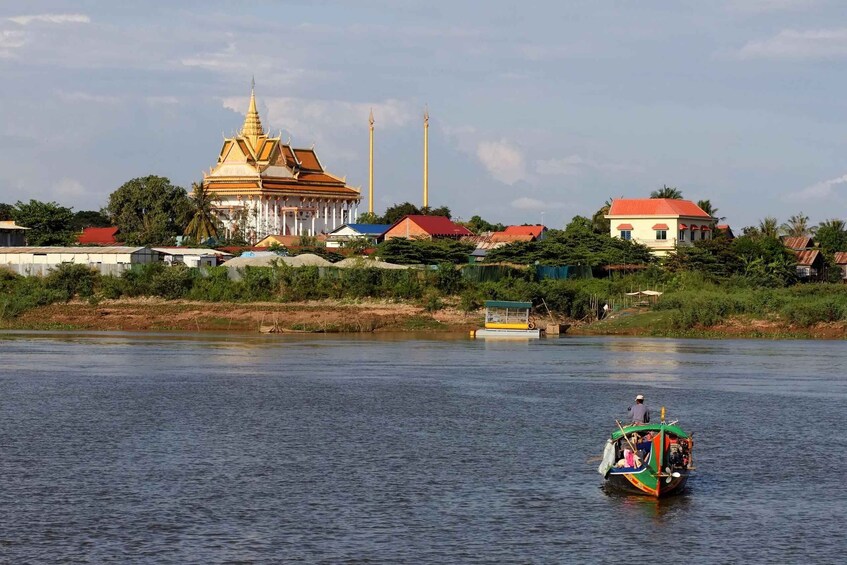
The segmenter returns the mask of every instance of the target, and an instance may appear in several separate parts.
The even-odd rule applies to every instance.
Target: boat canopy
[[[658,432],[663,430],[667,433],[671,433],[675,436],[682,438],[687,438],[690,436],[676,425],[670,424],[663,424],[659,423],[655,424],[648,423],[648,424],[629,425],[623,427],[623,431],[627,434],[634,433],[640,433],[652,431]],[[616,441],[621,438],[623,432],[619,429],[617,429],[612,432],[611,437],[612,441]]]

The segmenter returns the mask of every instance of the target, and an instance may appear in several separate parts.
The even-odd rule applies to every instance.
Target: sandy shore
[[[220,303],[177,300],[171,301],[155,298],[132,299],[103,300],[96,304],[80,301],[54,304],[33,309],[12,320],[3,321],[0,326],[9,329],[63,329],[137,331],[153,330],[258,332],[261,327],[274,327],[284,331],[344,332],[413,331],[465,331],[479,327],[482,322],[482,313],[466,314],[449,305],[432,314],[414,305],[384,301],[315,301],[291,303]]]

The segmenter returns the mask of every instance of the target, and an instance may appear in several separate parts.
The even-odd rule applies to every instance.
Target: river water
[[[407,337],[176,336],[128,334],[23,334],[0,334],[0,563],[175,563],[274,562],[382,563],[571,562],[844,562],[847,545],[847,491],[842,474],[847,448],[847,342],[731,341],[567,337],[526,343]],[[695,437],[696,474],[684,496],[659,501],[604,492],[596,461],[606,437],[638,392],[655,411],[661,405]]]

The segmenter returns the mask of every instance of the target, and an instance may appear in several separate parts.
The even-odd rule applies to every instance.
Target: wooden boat
[[[618,427],[607,440],[601,464],[597,471],[605,477],[607,486],[618,490],[657,497],[664,497],[682,492],[691,473],[694,469],[692,456],[693,442],[691,435],[682,430],[675,422],[666,423],[663,417],[660,424],[642,424],[623,426],[618,422]]]

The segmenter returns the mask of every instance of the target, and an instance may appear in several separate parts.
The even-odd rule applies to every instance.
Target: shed
[[[161,258],[165,263],[172,264],[184,264],[189,267],[212,266],[216,266],[234,256],[232,254],[213,249],[205,248],[163,247],[157,247],[152,249],[161,254]]]
[[[135,265],[151,263],[159,260],[160,253],[146,247],[134,247],[112,246],[110,247],[0,247],[0,264],[22,275],[42,275],[58,265],[66,263],[87,265],[98,270],[103,274],[119,274]]]
[[[26,245],[26,233],[30,228],[19,226],[12,220],[0,221],[0,246],[5,246],[9,247],[16,246],[22,246]]]

